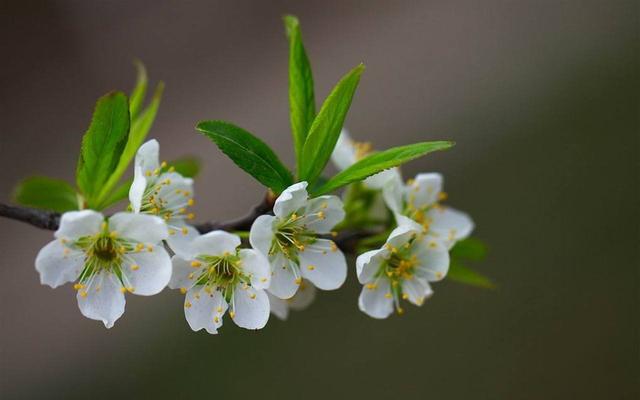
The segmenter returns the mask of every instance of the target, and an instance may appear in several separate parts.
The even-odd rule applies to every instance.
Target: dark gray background
[[[499,283],[498,291],[484,291],[447,282],[436,285],[436,295],[420,309],[411,306],[405,316],[377,322],[357,311],[358,286],[352,270],[343,290],[323,293],[307,312],[295,313],[287,324],[273,319],[262,332],[241,331],[227,320],[220,336],[191,332],[183,318],[181,294],[167,291],[153,298],[128,297],[126,314],[110,331],[80,315],[71,286],[53,290],[40,285],[32,261],[52,234],[10,220],[0,220],[1,398],[28,398],[337,398],[536,399],[541,398],[638,399],[639,354],[638,317],[638,5],[632,1],[469,1],[169,2],[117,1],[17,2],[1,3],[0,121],[0,198],[8,201],[12,187],[23,177],[36,173],[72,180],[81,137],[97,97],[114,88],[129,90],[133,82],[132,58],[144,59],[152,79],[166,81],[165,98],[151,136],[159,139],[165,160],[191,153],[206,161],[196,188],[198,217],[222,219],[242,214],[261,197],[261,188],[192,129],[199,119],[228,119],[263,137],[290,165],[292,160],[287,112],[287,47],[280,18],[285,12],[299,15],[317,83],[318,100],[322,100],[341,75],[362,60],[368,65],[346,124],[357,139],[372,140],[377,148],[435,139],[455,139],[456,149],[411,163],[403,169],[407,178],[420,171],[443,171],[450,203],[474,216],[477,236],[489,244],[490,256],[476,267]]]

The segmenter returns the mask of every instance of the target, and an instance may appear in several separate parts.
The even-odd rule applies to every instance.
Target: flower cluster
[[[347,276],[347,264],[345,256],[332,239],[335,227],[348,221],[342,200],[336,196],[327,195],[310,198],[306,182],[298,182],[285,189],[273,203],[273,213],[258,216],[251,226],[247,248],[238,235],[218,230],[200,234],[190,223],[194,214],[188,208],[194,204],[192,179],[183,177],[165,162],[159,163],[159,143],[152,139],[139,147],[134,164],[134,179],[129,190],[130,210],[106,217],[95,210],[64,212],[54,240],[41,250],[35,261],[42,283],[54,288],[73,281],[80,310],[85,317],[101,321],[109,329],[124,312],[126,293],[149,296],[159,293],[167,286],[184,294],[184,313],[189,326],[195,331],[203,329],[212,334],[218,333],[226,313],[239,327],[258,330],[265,326],[271,313],[286,320],[290,309],[299,310],[308,306],[316,296],[316,290],[335,290],[342,286]],[[373,318],[386,318],[395,310],[402,314],[401,299],[420,306],[433,293],[429,283],[443,279],[449,267],[449,250],[455,242],[469,235],[474,225],[466,214],[443,206],[442,177],[438,174],[421,174],[404,185],[398,169],[392,169],[366,179],[363,184],[384,199],[397,224],[381,248],[364,252],[356,260],[357,277],[363,287],[358,303],[360,310]],[[355,142],[344,131],[332,156],[338,168],[347,168],[371,150],[371,146]]]

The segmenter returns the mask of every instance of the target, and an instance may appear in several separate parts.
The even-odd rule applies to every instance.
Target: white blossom
[[[292,298],[305,278],[318,288],[324,290],[333,290],[339,288],[346,279],[346,259],[333,241],[319,237],[318,235],[329,234],[332,228],[343,219],[345,214],[341,200],[335,196],[322,196],[310,199],[306,190],[307,182],[299,182],[283,191],[274,204],[274,215],[263,215],[256,219],[251,228],[250,241],[253,247],[268,257],[271,267],[272,280],[268,291],[280,299]]]
[[[193,239],[191,254],[185,257],[177,254],[172,258],[173,274],[168,287],[179,290],[186,295],[184,304],[186,320],[193,331],[203,329],[212,334],[216,334],[223,322],[223,316],[229,309],[229,315],[238,326],[248,329],[262,329],[269,319],[269,301],[264,290],[270,283],[270,269],[267,259],[260,253],[251,249],[237,249],[241,242],[238,236],[222,231],[213,231]]]
[[[407,300],[416,305],[422,305],[425,299],[433,294],[429,283],[443,279],[448,271],[449,263],[449,257],[448,250],[442,242],[427,234],[416,224],[398,226],[390,235],[385,245],[380,249],[367,252],[359,256],[356,261],[357,272],[360,283],[364,285],[359,298],[359,309],[373,318],[383,319],[388,317],[395,309],[400,315],[404,312],[400,300]]]
[[[182,176],[174,171],[172,167],[168,167],[166,162],[159,163],[159,143],[155,140],[151,140],[141,145],[137,152],[134,165],[134,180],[129,191],[129,199],[134,212],[159,216],[165,220],[169,228],[168,245],[174,253],[185,255],[189,253],[189,245],[198,235],[197,230],[187,222],[194,218],[194,214],[188,211],[189,207],[194,205],[193,192],[193,180]]]
[[[431,236],[443,242],[450,249],[456,242],[469,236],[474,227],[473,221],[466,213],[456,210],[450,207],[441,205],[440,202],[446,200],[447,196],[442,190],[443,184],[443,178],[441,174],[435,173],[422,173],[417,175],[415,179],[408,181],[406,185],[400,180],[391,180],[386,183],[383,192],[384,198],[388,206],[394,213],[399,224],[414,224],[418,225]]]
[[[160,217],[121,212],[115,214],[106,220],[101,213],[90,210],[68,212],[62,215],[59,228],[54,235],[56,239],[48,244],[39,252],[35,262],[42,283],[55,288],[65,283],[75,281],[78,303],[81,313],[88,318],[102,321],[107,328],[112,327],[116,320],[125,312],[125,292],[146,296],[157,294],[168,284],[171,274],[171,261],[161,242],[168,237],[167,227]]]
[[[290,309],[291,310],[299,311],[307,308],[314,301],[316,294],[316,287],[308,281],[303,279],[298,290],[294,296],[288,299],[281,299],[269,293],[267,293],[270,303],[271,313],[277,316],[279,319],[284,320],[288,319]]]

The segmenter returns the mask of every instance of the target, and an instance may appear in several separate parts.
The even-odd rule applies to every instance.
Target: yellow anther
[[[63,238],[59,239],[59,240],[61,244],[66,244],[67,242],[67,240]]]
[[[133,293],[135,292],[135,288],[133,287],[128,287],[127,290],[128,292]]]
[[[328,207],[328,203],[327,202],[323,202],[321,205],[322,210],[323,209],[326,209]]]
[[[315,268],[316,267],[312,265],[308,265],[307,269],[310,271],[313,271]]]
[[[229,313],[230,317],[233,319],[235,317],[235,313],[232,309]]]
[[[336,252],[338,250],[337,246],[334,242],[330,242],[330,249],[332,252]]]
[[[102,231],[106,230],[107,226],[107,223],[106,222],[102,222],[101,225],[101,230],[104,230]]]
[[[219,318],[218,316],[214,316],[213,320],[214,322],[215,323],[219,323]]]
[[[249,296],[252,300],[256,298],[256,295],[257,294],[253,293]]]
[[[397,287],[399,284],[400,283],[396,280],[394,280],[393,282],[392,280],[392,285],[393,287]]]
[[[437,248],[438,246],[436,242],[434,241],[430,241],[429,243],[429,247],[433,249]]]
[[[440,272],[436,272],[435,275],[437,279],[441,279],[443,276],[444,275]]]
[[[402,299],[406,300],[407,299],[409,298],[409,295],[405,293],[402,294]]]
[[[322,220],[326,219],[325,218],[325,213],[323,211],[319,211],[317,214],[318,218]]]
[[[149,252],[153,252],[153,247],[152,245],[148,245],[147,247],[147,251]]]
[[[183,214],[186,213],[186,208],[180,208],[178,211],[179,214]]]
[[[170,172],[175,172],[175,168],[176,167],[172,166],[167,170]]]
[[[305,246],[302,244],[298,244],[297,247],[299,250],[299,251],[303,252],[305,250]]]
[[[147,177],[151,177],[152,173],[153,172],[149,170],[148,171],[147,170],[145,174]]]
[[[168,186],[169,185],[171,184],[171,180],[167,178],[167,180],[166,178],[163,182],[163,184]]]
[[[181,230],[182,235],[187,235],[188,233],[188,228],[184,227],[182,227]]]
[[[136,246],[135,250],[139,252],[142,251],[144,248],[144,244],[140,243],[139,242]]]
[[[109,234],[110,237],[113,238],[117,237],[117,232],[115,231],[111,231]]]
[[[175,192],[177,194],[181,194],[182,192],[182,190],[180,189],[176,189]]]
[[[377,288],[377,284],[373,283],[368,283],[367,285],[366,283],[366,288],[370,290],[373,290]]]
[[[190,280],[194,278],[195,274],[193,272],[188,274],[188,279],[190,279]]]
[[[190,212],[187,216],[188,221],[189,220],[193,220],[195,218],[195,214],[191,213]]]
[[[407,181],[407,185],[411,185],[410,186],[414,184],[415,183],[415,179],[408,179]]]
[[[169,235],[175,235],[176,233],[177,232],[173,229],[169,229]]]
[[[73,286],[75,290],[79,290],[83,288],[85,286],[79,283],[77,283],[73,285]]]
[[[296,283],[294,284],[300,285],[302,282],[302,278],[298,277],[296,277],[294,282]]]
[[[153,172],[153,174],[157,176],[158,174],[159,176],[160,171],[157,167]]]
[[[181,289],[180,287],[180,291],[182,294],[186,294],[187,290],[186,288],[182,287]]]
[[[438,199],[438,201],[444,201],[448,198],[448,194],[445,192],[440,192],[437,197]]]
[[[260,282],[264,283],[268,281],[268,280],[269,279],[264,277],[260,279]]]
[[[136,264],[131,265],[131,270],[136,271],[140,269],[140,266]]]
[[[161,168],[165,168],[167,167],[167,163],[166,161],[162,161],[162,162],[160,166]]]
[[[397,308],[397,312],[399,315],[403,315],[404,313],[404,309],[402,308]]]
[[[330,232],[330,233],[332,237],[337,237],[338,233],[339,232],[333,231]]]
[[[223,309],[221,306],[218,306],[216,310],[218,313],[222,313]]]
[[[158,214],[159,212],[159,208],[155,207],[149,211],[153,214]]]
[[[185,197],[187,197],[191,196],[191,195],[190,191],[185,190],[182,192]]]
[[[124,246],[120,246],[118,249],[119,253],[123,253],[122,254],[126,252],[126,248]]]
[[[192,198],[191,198],[187,201],[187,205],[189,206],[193,206],[195,203],[194,199]]]
[[[124,287],[120,287],[119,290],[121,293],[124,293],[128,290]]]
[[[88,295],[89,294],[85,291],[80,291],[79,293],[81,297],[86,298]]]
[[[188,301],[186,301],[184,305],[186,309],[187,308],[189,308],[193,305]]]
[[[390,293],[385,293],[384,297],[388,299],[391,299],[392,298],[392,294]]]

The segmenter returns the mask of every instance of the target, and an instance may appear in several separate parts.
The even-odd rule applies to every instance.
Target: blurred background
[[[540,398],[635,399],[640,395],[639,311],[638,126],[639,61],[638,2],[631,1],[340,1],[99,1],[4,1],[0,7],[2,55],[0,66],[0,201],[9,201],[12,188],[23,177],[38,173],[73,181],[78,149],[97,97],[112,89],[130,90],[134,80],[133,58],[144,60],[152,81],[163,79],[168,87],[151,136],[160,140],[163,160],[193,153],[205,162],[196,186],[198,219],[226,219],[241,215],[261,198],[262,189],[192,128],[201,119],[228,119],[264,138],[290,166],[293,160],[288,118],[287,46],[280,17],[287,12],[299,15],[315,78],[319,103],[343,73],[363,60],[367,67],[346,124],[356,139],[372,141],[377,149],[424,140],[453,139],[458,145],[451,151],[430,155],[403,168],[406,178],[424,170],[444,172],[451,205],[471,213],[477,225],[475,236],[489,244],[489,258],[473,267],[497,281],[498,290],[481,290],[446,281],[435,285],[436,295],[421,308],[409,307],[405,315],[378,322],[357,311],[358,286],[353,269],[342,291],[322,293],[306,312],[293,313],[286,323],[274,319],[260,332],[241,330],[227,319],[219,336],[191,332],[184,318],[180,293],[167,290],[154,298],[127,297],[127,311],[111,331],[80,315],[71,285],[55,290],[40,285],[33,263],[38,250],[51,239],[51,234],[14,221],[0,220],[1,398],[6,399],[141,398],[339,398],[536,399]]]

